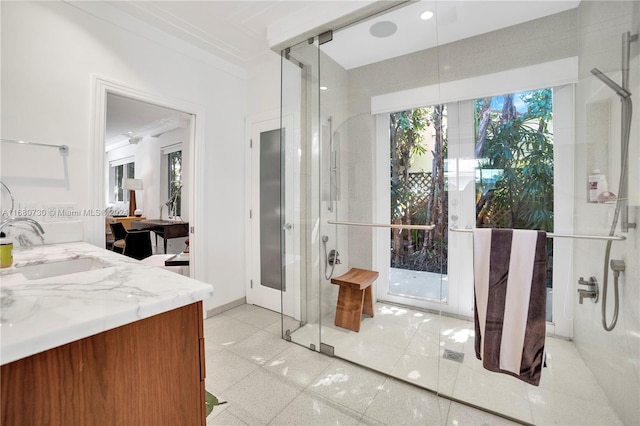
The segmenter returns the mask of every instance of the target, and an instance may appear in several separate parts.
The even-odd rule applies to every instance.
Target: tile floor
[[[327,425],[331,424],[380,425],[414,424],[419,425],[499,425],[516,424],[507,420],[437,396],[430,392],[340,359],[326,356],[280,338],[281,321],[280,314],[250,305],[243,305],[204,321],[206,349],[206,388],[226,404],[215,407],[207,419],[207,425]]]
[[[342,358],[429,389],[524,422],[541,425],[553,424],[568,425],[622,425],[611,408],[605,395],[572,342],[550,337],[546,338],[547,367],[543,369],[540,386],[532,386],[510,376],[486,371],[475,357],[473,323],[466,320],[432,314],[403,307],[377,302],[374,307],[374,318],[363,317],[359,333],[334,326],[332,314],[323,318],[322,341],[334,347],[336,357]],[[304,345],[317,339],[318,324],[308,324],[291,334],[293,340]],[[463,362],[458,362],[443,358],[445,349],[464,354]]]

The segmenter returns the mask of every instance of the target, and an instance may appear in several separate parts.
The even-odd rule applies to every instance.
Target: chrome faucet
[[[44,239],[43,235],[45,232],[40,223],[33,219],[28,217],[12,217],[5,220],[0,223],[0,231],[5,227],[10,225],[16,222],[25,222],[29,224],[39,237],[44,244]],[[21,245],[29,245],[24,243],[28,241],[25,239],[19,239]]]
[[[599,296],[599,291],[598,282],[596,278],[592,277],[587,281],[581,276],[577,284],[584,285],[588,288],[584,289],[578,289],[579,297],[579,304],[583,304],[584,299],[591,299],[593,303],[597,303]]]

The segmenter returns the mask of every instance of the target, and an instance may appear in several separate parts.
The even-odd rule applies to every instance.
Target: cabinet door
[[[155,425],[166,424],[205,425],[204,366],[202,304],[198,302],[22,359],[1,367],[1,387],[2,425],[23,425],[27,424],[70,425],[106,424],[113,425]]]

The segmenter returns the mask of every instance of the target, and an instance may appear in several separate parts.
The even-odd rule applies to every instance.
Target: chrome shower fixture
[[[583,299],[591,299],[593,303],[597,302],[599,298],[599,289],[598,282],[596,278],[592,276],[588,281],[584,280],[581,276],[577,284],[587,286],[587,289],[578,289],[579,297],[579,304],[583,304]]]
[[[339,254],[337,250],[333,249],[329,252],[327,260],[329,264],[329,265],[333,266],[337,264],[341,264],[341,262],[339,258]]]
[[[321,239],[324,250],[324,258],[325,268],[324,275],[326,280],[330,280],[332,278],[336,264],[341,264],[337,250],[333,249],[327,252],[327,243],[329,239],[328,235],[323,235]],[[330,265],[330,271],[327,275],[328,270]]]
[[[619,220],[621,232],[629,232],[629,229],[636,229],[636,223],[629,222],[628,215],[628,181],[629,159],[629,142],[631,130],[632,110],[632,104],[631,93],[628,89],[629,84],[630,58],[631,43],[638,40],[638,34],[633,35],[628,31],[622,34],[622,46],[621,85],[619,85],[609,78],[596,68],[592,69],[591,73],[615,92],[620,97],[621,105],[621,166],[618,190],[618,196],[609,234],[610,236],[614,235]],[[601,313],[602,326],[607,331],[613,330],[617,322],[619,309],[619,273],[625,269],[624,262],[616,260],[609,262],[612,242],[608,240],[606,245],[603,270]],[[609,265],[614,272],[614,312],[610,324],[607,320],[607,306]],[[580,293],[582,302],[583,293]]]
[[[625,99],[631,96],[631,93],[616,83],[608,77],[597,68],[593,68],[591,71],[592,74],[609,87],[617,94],[622,98]]]
[[[610,262],[610,267],[613,272],[614,270],[614,276],[619,276],[620,272],[624,272],[626,268],[625,262],[623,260],[613,259]]]

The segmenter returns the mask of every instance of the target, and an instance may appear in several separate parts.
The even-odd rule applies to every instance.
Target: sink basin
[[[77,258],[23,266],[17,268],[22,275],[29,280],[33,280],[71,274],[93,270],[107,268],[113,266],[96,258],[88,257]]]

